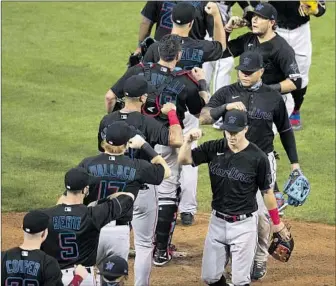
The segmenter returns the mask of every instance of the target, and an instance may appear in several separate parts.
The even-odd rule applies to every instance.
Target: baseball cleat
[[[251,279],[255,281],[257,280],[261,280],[266,276],[267,270],[267,266],[266,262],[254,261],[253,269],[251,275]]]
[[[162,250],[156,249],[154,255],[154,257],[153,262],[155,266],[163,266],[169,262],[172,258],[171,254],[166,250]]]
[[[221,127],[223,123],[223,119],[221,118],[212,125],[213,127],[214,128],[219,130]]]
[[[292,126],[293,131],[294,130],[298,130],[302,129],[301,121],[300,116],[300,111],[293,111],[293,112],[290,117],[289,120],[290,118],[290,122]]]
[[[180,215],[182,224],[186,226],[189,226],[193,224],[194,220],[194,216],[190,213],[181,213]]]

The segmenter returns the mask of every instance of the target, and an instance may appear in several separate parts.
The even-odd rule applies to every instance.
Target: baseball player
[[[218,5],[212,2],[208,2],[204,8],[207,14],[213,17],[213,29],[214,41],[195,39],[189,36],[191,29],[196,21],[197,9],[193,5],[188,2],[180,2],[172,8],[172,29],[171,33],[182,37],[182,56],[177,65],[183,69],[189,70],[195,67],[202,67],[202,64],[207,61],[212,61],[220,58],[225,47],[225,34]],[[179,209],[181,217],[181,221],[183,225],[190,225],[193,223],[197,205],[196,197],[198,169],[185,166],[182,169],[180,181],[181,185],[181,200],[179,205]],[[159,43],[154,43],[149,48],[144,57],[144,62],[156,62],[160,59],[158,48]],[[184,121],[184,134],[190,130],[199,126],[197,119],[187,111]]]
[[[286,104],[287,110],[289,115],[293,112],[294,106],[293,98],[290,92],[301,87],[302,81],[299,69],[295,58],[295,54],[293,48],[282,37],[275,33],[277,17],[277,12],[271,4],[262,2],[258,4],[253,11],[248,11],[245,16],[251,23],[251,27],[252,31],[242,35],[235,39],[230,40],[227,44],[227,48],[222,57],[227,57],[231,56],[236,57],[241,55],[244,51],[251,50],[257,50],[263,55],[264,71],[262,78],[264,83],[271,86],[275,90],[280,91]],[[236,16],[231,18],[225,28],[228,34],[235,28],[238,28],[246,25],[245,21]]]
[[[40,249],[41,245],[48,235],[48,228],[49,216],[43,212],[35,210],[25,214],[23,221],[24,241],[20,246],[8,250],[1,253],[2,264],[1,277],[1,285],[29,285],[36,286],[41,285],[62,286],[62,274],[58,263],[56,259],[48,255]],[[86,271],[83,272],[83,266],[79,265],[75,270],[75,276],[69,285],[70,286],[77,286],[86,276]]]
[[[294,49],[296,61],[298,65],[302,78],[302,83],[301,88],[291,92],[294,99],[294,111],[290,116],[291,124],[294,130],[298,130],[301,129],[300,109],[306,93],[309,80],[309,71],[311,63],[312,51],[312,47],[310,25],[310,16],[321,17],[326,11],[326,1],[285,1],[272,1],[272,5],[276,8],[278,15],[277,27],[276,32],[288,42],[290,46]]]
[[[135,74],[145,75],[146,79],[157,91],[149,95],[146,102],[142,109],[143,113],[151,116],[167,125],[168,121],[161,113],[160,108],[164,103],[169,102],[176,104],[176,113],[182,127],[185,113],[188,109],[191,114],[198,116],[202,108],[208,100],[208,95],[203,70],[196,68],[192,71],[184,71],[176,68],[176,63],[180,60],[182,52],[180,37],[175,35],[166,35],[161,40],[159,45],[160,55],[160,61],[155,64],[140,64],[129,68],[123,76],[107,93],[105,98],[106,100],[107,111],[112,109],[116,99],[124,96],[123,89],[125,80]],[[158,188],[159,204],[159,213],[156,234],[156,248],[154,258],[154,265],[164,265],[172,259],[168,247],[170,243],[175,224],[177,208],[179,188],[180,167],[177,163],[177,149],[161,145],[156,145],[155,150],[163,156],[172,170],[172,176],[161,184]]]
[[[65,176],[65,180],[66,196],[61,197],[59,204],[54,207],[43,210],[50,218],[48,226],[48,236],[42,244],[41,249],[58,261],[63,275],[62,280],[63,284],[68,285],[73,278],[74,265],[81,264],[88,268],[89,275],[83,280],[82,285],[95,285],[96,281],[93,275],[94,271],[93,267],[96,263],[96,258],[99,262],[103,257],[97,257],[97,252],[100,229],[111,221],[125,216],[132,209],[134,197],[132,193],[121,192],[115,195],[107,197],[106,201],[95,207],[88,207],[83,204],[84,197],[88,195],[89,186],[95,180],[85,170],[77,168],[68,171]]]
[[[250,272],[254,257],[257,240],[258,217],[256,213],[258,208],[256,198],[258,189],[263,192],[264,200],[273,223],[273,232],[278,232],[287,239],[291,235],[280,220],[276,202],[271,185],[271,173],[268,158],[256,145],[248,141],[245,136],[248,129],[246,112],[238,110],[230,110],[225,114],[223,127],[225,138],[206,142],[195,149],[191,149],[191,143],[201,137],[202,131],[198,129],[193,129],[188,133],[179,153],[178,159],[179,163],[196,166],[204,163],[208,164],[213,197],[212,202],[212,213],[204,247],[202,263],[202,279],[209,285],[227,285],[223,274],[224,268],[231,254],[232,260],[232,284],[237,285],[251,285]]]
[[[232,109],[247,110],[248,115],[249,127],[245,137],[250,141],[255,144],[267,155],[270,164],[272,179],[271,185],[272,189],[276,180],[276,161],[274,155],[274,133],[271,126],[275,124],[279,132],[281,141],[290,162],[292,170],[300,170],[294,133],[290,124],[285,104],[279,92],[272,89],[263,83],[261,79],[264,71],[262,57],[258,52],[252,51],[247,51],[242,54],[240,58],[240,63],[236,68],[238,71],[238,82],[222,88],[217,91],[211,98],[208,104],[202,110],[200,117],[200,124],[210,124],[218,119],[224,113]],[[252,280],[258,280],[263,278],[266,274],[266,264],[268,256],[268,251],[270,228],[267,210],[263,202],[260,192],[257,195],[259,223],[258,238],[258,244],[252,276]]]
[[[125,281],[127,281],[128,277],[128,264],[126,260],[121,257],[117,256],[112,256],[110,257],[106,257],[98,266],[98,273],[101,277],[101,282],[100,286],[123,286]]]
[[[144,76],[138,75],[133,75],[125,81],[123,90],[125,106],[120,111],[116,111],[103,117],[100,124],[98,134],[98,147],[100,151],[103,151],[101,144],[106,135],[106,128],[115,121],[124,121],[136,128],[136,133],[140,135],[153,147],[157,144],[161,145],[170,146],[177,148],[181,146],[183,140],[182,129],[176,114],[176,106],[172,103],[165,103],[160,111],[168,117],[169,128],[152,117],[141,114],[141,109],[147,98],[149,91],[149,86]],[[134,207],[132,224],[134,233],[134,243],[136,253],[134,265],[134,273],[135,285],[139,285],[144,286],[149,284],[151,269],[153,262],[153,245],[158,213],[158,200],[156,186],[143,184],[134,203]],[[140,150],[132,150],[128,154],[133,158],[139,158],[149,160],[148,156]]]

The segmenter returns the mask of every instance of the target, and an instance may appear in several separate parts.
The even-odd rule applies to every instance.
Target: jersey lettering
[[[192,61],[198,63],[202,63],[202,62],[204,51],[199,49],[183,48],[182,49],[182,54],[181,61]]]
[[[39,286],[39,282],[37,280],[33,279],[24,279],[20,278],[10,277],[5,280],[5,286]]]
[[[28,274],[33,276],[37,276],[38,272],[40,268],[40,263],[34,261],[24,260],[7,260],[6,263],[6,269],[8,274],[18,274],[16,273],[24,274]]]
[[[100,183],[97,200],[105,198],[112,194],[116,193],[117,192],[122,192],[124,189],[126,185],[126,182],[110,181],[102,180]]]
[[[228,170],[229,169],[225,169],[221,168],[219,163],[216,163],[210,162],[209,167],[209,169],[211,173],[224,178],[227,178],[246,183],[250,183],[254,182],[254,178],[252,175],[244,174],[234,167]]]
[[[112,177],[125,181],[125,180],[132,181],[135,179],[136,173],[136,169],[131,167],[127,166],[112,164],[99,164],[95,165],[89,166],[89,170],[90,174],[96,177]]]
[[[75,216],[53,216],[52,220],[53,222],[53,226],[55,230],[61,229],[76,230],[80,230],[81,224],[81,217]]]
[[[172,20],[171,15],[172,17],[172,11],[175,4],[168,1],[165,1],[162,5],[161,11],[160,26],[160,27],[171,30],[173,26]]]
[[[78,258],[79,255],[78,246],[76,242],[76,234],[72,232],[68,232],[64,233],[59,233],[59,245],[62,250],[61,253],[61,259],[66,260],[70,260]]]

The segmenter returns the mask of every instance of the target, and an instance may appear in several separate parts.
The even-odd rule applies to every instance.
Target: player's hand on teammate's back
[[[243,111],[246,111],[246,109],[245,105],[241,102],[232,102],[234,103],[230,103],[226,105],[226,110],[229,110],[227,111],[235,109]]]
[[[128,146],[131,148],[136,149],[140,149],[146,142],[141,136],[137,134],[138,135],[136,135],[128,141]]]
[[[277,225],[273,225],[273,232],[278,233],[279,233],[282,238],[286,240],[289,240],[291,236],[291,233],[290,232],[284,224],[285,223],[281,222]]]
[[[107,197],[110,199],[116,198],[120,196],[121,195],[126,195],[130,196],[134,201],[134,194],[133,194],[129,192],[117,192]]]
[[[88,271],[87,270],[84,266],[80,265],[76,265],[78,266],[75,265],[75,266],[74,274],[76,275],[80,275],[78,276],[82,277],[83,280],[85,280],[88,275]]]
[[[205,73],[203,69],[196,67],[194,68],[193,68],[191,73],[194,79],[197,81],[205,79]]]
[[[220,12],[217,4],[213,2],[209,2],[206,6],[205,9],[206,13],[213,16],[213,17],[219,14]]]
[[[203,133],[201,129],[197,128],[194,128],[190,130],[185,136],[185,140],[188,140],[186,141],[191,142],[196,141],[202,137]]]
[[[161,112],[166,115],[170,112],[168,111],[175,110],[176,110],[176,105],[170,102],[166,103],[162,106],[161,111]]]

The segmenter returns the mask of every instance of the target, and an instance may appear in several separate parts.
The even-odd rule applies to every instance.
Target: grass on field
[[[70,3],[44,2],[2,2],[2,15],[2,211],[26,211],[33,208],[51,206],[63,189],[63,177],[66,170],[81,161],[84,157],[96,154],[96,135],[99,121],[104,114],[103,98],[108,87],[118,79],[126,69],[125,64],[130,51],[134,50],[136,43],[142,2],[115,3],[111,2],[74,2]],[[311,82],[303,109],[303,118],[304,130],[296,134],[301,165],[306,175],[310,179],[312,190],[308,200],[303,207],[287,210],[288,217],[328,223],[335,223],[335,22],[335,3],[328,2],[328,10],[323,18],[312,20],[313,59],[310,75]],[[200,169],[198,193],[199,211],[209,211],[211,195],[207,169],[205,165]],[[278,141],[275,148],[280,154],[278,181],[281,187],[289,173],[289,163],[281,145]],[[221,133],[209,127],[205,127],[206,135],[205,140],[220,137]]]

